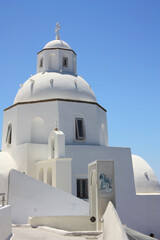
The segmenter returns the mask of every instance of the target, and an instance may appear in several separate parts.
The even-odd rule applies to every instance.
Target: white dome
[[[132,160],[134,175],[135,185],[136,189],[136,193],[160,193],[160,185],[154,172],[147,162],[143,159],[140,157],[136,155],[132,155]]]
[[[83,101],[96,102],[96,98],[92,90],[89,85],[84,79],[79,76],[76,76],[68,74],[62,74],[54,72],[47,72],[43,73],[39,73],[33,76],[26,81],[19,90],[15,98],[14,103],[15,104],[19,102],[25,102],[41,100],[54,99],[61,98],[59,99],[79,100]]]
[[[70,49],[71,51],[71,47],[64,41],[60,40],[53,40],[49,42],[44,46],[43,50],[44,49],[51,48],[55,48]]]

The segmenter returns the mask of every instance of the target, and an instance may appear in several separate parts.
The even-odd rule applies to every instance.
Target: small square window
[[[68,58],[67,57],[63,57],[63,67],[66,67],[67,69],[68,65]]]
[[[84,140],[85,138],[84,122],[83,118],[76,118],[75,121],[75,130],[76,140]]]
[[[77,179],[77,197],[83,199],[88,199],[88,179]]]

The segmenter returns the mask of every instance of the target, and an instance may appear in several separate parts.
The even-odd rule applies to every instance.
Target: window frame
[[[84,119],[82,118],[75,118],[75,140],[78,141],[84,141],[86,137],[85,132]],[[84,136],[80,136],[80,130],[78,125],[78,121],[81,121],[82,123],[82,132],[83,134],[82,135]]]
[[[89,197],[88,181],[88,178],[77,178],[76,181],[77,193],[77,197],[81,199],[88,199]]]
[[[6,139],[6,143],[7,145],[11,145],[12,141],[12,125],[13,124],[9,123],[7,129]]]
[[[43,66],[43,57],[41,57],[40,60],[39,67],[42,68]]]

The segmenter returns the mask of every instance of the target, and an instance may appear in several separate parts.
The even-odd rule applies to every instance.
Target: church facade
[[[151,167],[141,158],[137,156],[132,156],[130,148],[112,147],[108,145],[108,133],[107,126],[106,111],[103,107],[99,105],[93,91],[87,82],[81,77],[77,75],[76,54],[66,42],[60,40],[58,25],[56,39],[47,43],[44,47],[37,55],[37,74],[33,75],[21,85],[12,105],[4,110],[3,132],[2,143],[2,151],[0,155],[1,176],[5,177],[11,169],[15,169],[54,187],[62,189],[82,199],[88,199],[88,164],[97,160],[114,161],[115,201],[115,205],[123,223],[143,232],[152,224],[152,232],[159,228],[157,226],[160,217],[157,213],[157,206],[160,202],[160,185]],[[2,179],[0,187],[2,191],[7,193],[7,181]],[[153,207],[149,211],[149,206]],[[144,225],[140,223],[144,221]]]
[[[89,84],[81,77],[77,75],[76,57],[76,53],[71,49],[69,45],[57,37],[57,39],[47,43],[43,49],[37,54],[37,74],[31,77],[23,84],[21,84],[20,88],[15,98],[13,105],[4,110],[3,138],[2,145],[2,151],[8,152],[12,156],[15,161],[16,169],[55,187],[59,187],[76,195],[85,192],[86,198],[88,198],[87,187],[87,169],[89,161],[96,160],[88,158],[94,146],[101,152],[101,148],[105,148],[108,144],[107,126],[106,117],[106,110],[97,103],[96,98]],[[80,155],[81,151],[86,153]],[[58,180],[60,175],[62,180]],[[103,159],[105,155],[101,154]],[[63,167],[60,168],[60,162]]]

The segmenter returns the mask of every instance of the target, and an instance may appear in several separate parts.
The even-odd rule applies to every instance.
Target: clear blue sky
[[[107,113],[109,137],[109,145],[114,146],[131,147],[132,154],[136,154],[144,158],[156,172],[158,178],[160,179],[160,0],[60,0],[0,0],[0,71],[1,75],[0,80],[0,137],[2,133],[3,109],[11,105],[19,88],[19,84],[28,79],[31,74],[36,74],[36,53],[42,49],[47,42],[55,38],[54,30],[56,22],[59,21],[61,26],[60,35],[62,40],[66,41],[77,54],[78,64],[78,73],[90,84],[96,95],[99,104],[107,109]]]

